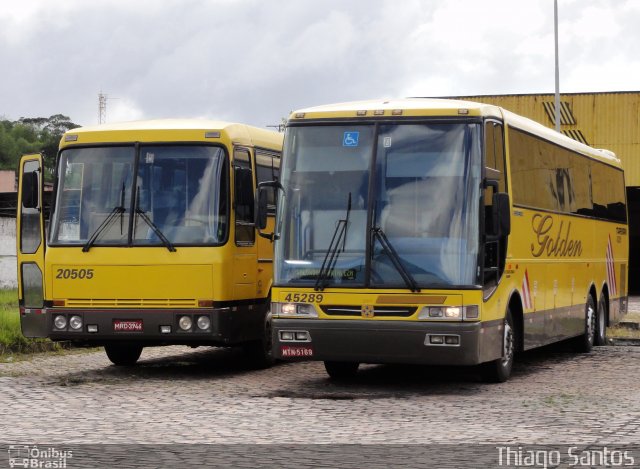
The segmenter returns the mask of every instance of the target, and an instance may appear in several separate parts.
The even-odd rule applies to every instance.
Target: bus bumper
[[[273,334],[274,354],[277,359],[307,359],[329,361],[349,361],[363,363],[393,363],[447,365],[473,365],[500,358],[502,353],[503,320],[472,323],[436,323],[432,322],[333,320],[311,319],[273,319]],[[308,334],[308,339],[303,342],[304,332]]]
[[[155,309],[133,310],[121,309],[83,310],[52,308],[46,310],[48,335],[53,341],[69,341],[90,345],[99,345],[116,342],[132,342],[150,345],[184,344],[189,345],[232,345],[260,339],[263,335],[265,308],[256,307],[251,309],[214,308],[210,309]],[[180,329],[180,319],[185,316],[190,317],[192,326],[189,330]],[[79,316],[82,321],[82,326],[75,331],[71,326],[72,316]],[[209,327],[204,329],[198,328],[198,320],[201,316],[209,319]],[[57,316],[65,316],[67,327],[61,328],[56,327]]]

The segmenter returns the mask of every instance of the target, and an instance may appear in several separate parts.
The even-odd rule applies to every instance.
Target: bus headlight
[[[444,311],[444,317],[447,319],[461,319],[462,315],[462,308],[460,307],[446,307]]]
[[[305,303],[272,303],[272,313],[275,315],[293,317],[318,317],[318,315],[315,307],[313,304]]]
[[[470,305],[468,306],[437,306],[439,307],[427,306],[423,307],[418,316],[418,320],[447,320],[451,321],[468,320],[479,320],[479,309],[478,305]]]
[[[193,323],[193,322],[190,316],[181,316],[178,322],[178,324],[181,330],[186,331],[187,331],[191,330]]]
[[[71,329],[76,331],[81,330],[83,323],[82,319],[79,315],[75,315],[71,317],[69,321],[69,325]]]
[[[54,319],[54,325],[55,329],[62,330],[66,329],[67,325],[67,320],[65,316],[63,315],[56,315]]]
[[[211,325],[211,321],[209,317],[207,316],[199,316],[197,320],[197,325],[198,329],[202,330],[206,330],[210,329]]]

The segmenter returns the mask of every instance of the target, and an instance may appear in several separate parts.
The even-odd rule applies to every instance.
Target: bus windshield
[[[227,236],[227,202],[228,196],[225,152],[220,147],[189,145],[141,145],[137,149],[133,146],[110,146],[65,149],[60,155],[57,194],[50,232],[50,243],[58,245],[148,245],[207,245],[224,243]]]
[[[480,238],[479,220],[481,169],[480,130],[478,123],[381,123],[366,125],[335,125],[290,127],[287,132],[282,182],[285,188],[277,227],[282,239],[276,246],[275,281],[277,285],[310,284],[320,288],[327,286],[367,286],[384,288],[445,287],[478,284],[477,262]]]

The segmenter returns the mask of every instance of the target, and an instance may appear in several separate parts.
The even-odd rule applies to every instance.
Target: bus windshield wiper
[[[389,241],[383,230],[378,226],[372,228],[373,239],[379,241],[383,250],[387,255],[409,289],[413,292],[420,292],[420,288],[412,275],[403,265],[400,257],[397,252]]]
[[[351,208],[351,192],[349,192],[348,197],[347,208],[345,218],[338,220],[329,246],[326,253],[314,286],[314,290],[319,291],[323,291],[328,279],[335,266],[340,252],[344,251],[346,244],[346,236]]]
[[[123,230],[123,215],[125,211],[124,204],[125,189],[125,185],[123,181],[120,199],[120,205],[114,207],[108,215],[100,224],[96,229],[82,248],[82,252],[88,252],[92,246],[98,238],[111,224],[118,214],[120,214],[121,234]]]
[[[135,217],[140,216],[143,220],[151,229],[154,233],[162,242],[167,249],[171,252],[176,252],[176,249],[166,236],[162,232],[159,228],[146,214],[144,210],[140,209],[138,205],[140,198],[140,188],[138,185],[136,189],[135,210]],[[133,227],[133,239],[135,236],[136,220],[134,220]]]
[[[122,214],[126,211],[123,206],[115,206],[109,214],[96,229],[88,240],[84,245],[81,252],[88,252],[97,239],[108,226],[110,226],[115,219],[118,214]]]
[[[170,252],[176,252],[176,249],[166,236],[162,232],[154,222],[148,217],[144,211],[139,208],[136,208],[136,216],[139,215],[158,237]]]

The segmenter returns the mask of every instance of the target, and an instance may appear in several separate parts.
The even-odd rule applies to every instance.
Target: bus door
[[[273,241],[262,236],[256,237],[258,258],[257,297],[261,298],[266,297],[269,293],[272,282],[273,272],[273,254],[274,248]],[[279,172],[280,156],[275,153],[259,149],[256,149],[255,154],[256,182],[259,183],[275,181],[279,179]],[[276,197],[277,195],[275,187],[266,189],[267,193],[267,225],[265,229],[266,232],[273,232],[275,228]]]
[[[255,230],[253,217],[254,205],[254,179],[250,151],[245,148],[236,147],[234,151],[233,178],[234,182],[235,242],[236,247],[233,264],[234,288],[234,300],[252,299],[256,298],[257,250],[255,243]]]
[[[44,308],[44,263],[45,243],[43,189],[43,160],[41,154],[30,154],[22,157],[20,164],[18,195],[17,226],[17,248],[18,280],[22,334],[26,337],[47,337],[47,320]]]

